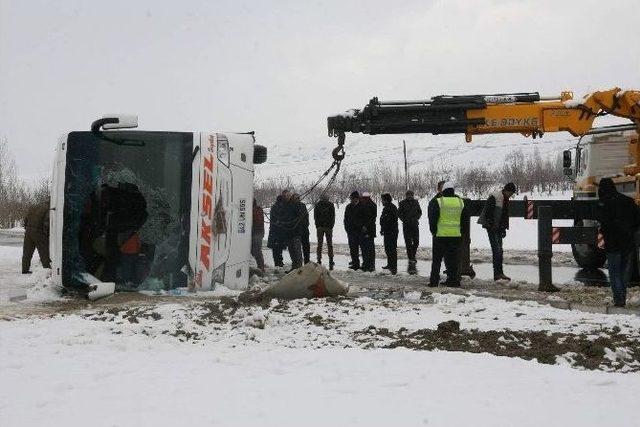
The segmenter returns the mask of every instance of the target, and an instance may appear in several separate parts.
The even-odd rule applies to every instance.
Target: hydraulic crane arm
[[[595,117],[609,114],[631,120],[640,133],[640,91],[613,89],[589,94],[581,100],[573,100],[573,92],[564,92],[558,97],[542,97],[537,93],[524,93],[458,96],[437,96],[427,100],[383,102],[374,97],[362,110],[355,109],[339,115],[328,117],[328,136],[336,136],[343,141],[345,132],[376,134],[428,133],[435,134],[465,133],[467,142],[476,134],[519,133],[525,136],[540,137],[546,132],[566,131],[575,136],[585,135],[591,130]]]

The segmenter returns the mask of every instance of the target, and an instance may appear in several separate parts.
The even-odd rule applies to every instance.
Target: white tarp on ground
[[[270,285],[264,291],[265,296],[290,299],[299,298],[307,298],[346,295],[348,291],[348,286],[342,283],[332,276],[326,268],[321,265],[314,263],[308,263],[284,276],[278,281]]]

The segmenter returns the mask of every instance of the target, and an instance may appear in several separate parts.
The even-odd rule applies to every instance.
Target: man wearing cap
[[[357,210],[360,195],[359,195],[358,191],[353,191],[350,196],[350,203],[346,206],[344,216],[344,225],[347,236],[351,259],[349,266],[350,269],[357,270],[360,268],[359,234],[362,226],[358,219]]]
[[[516,190],[514,183],[510,182],[505,185],[502,190],[496,192],[488,197],[483,209],[477,222],[486,229],[491,247],[493,263],[494,280],[504,280],[508,281],[512,280],[503,273],[503,240],[506,236],[506,232],[509,228],[509,199],[515,194]]]
[[[432,259],[432,265],[429,283],[430,287],[439,286],[441,265],[444,258],[447,275],[445,286],[460,287],[460,278],[458,270],[459,258],[459,250],[463,233],[468,232],[462,229],[465,223],[464,219],[467,214],[463,200],[455,195],[453,183],[445,182],[442,187],[441,196],[431,200],[428,207],[428,214],[430,230],[433,236]]]
[[[362,253],[363,262],[362,266],[362,270],[366,272],[371,272],[375,271],[375,247],[374,240],[376,233],[377,206],[371,199],[370,192],[363,192],[361,199],[357,207],[357,215],[358,221],[362,224],[360,232],[360,246]]]
[[[408,271],[411,275],[416,273],[416,254],[419,243],[419,220],[422,214],[419,202],[414,197],[413,191],[407,190],[405,199],[399,202],[398,212],[398,216],[402,223],[402,227],[409,265]]]

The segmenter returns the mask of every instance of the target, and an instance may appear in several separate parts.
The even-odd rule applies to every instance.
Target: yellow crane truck
[[[619,191],[633,197],[640,205],[640,145],[637,140],[640,129],[640,91],[613,88],[588,94],[581,99],[574,99],[572,91],[561,92],[560,96],[542,97],[537,92],[481,95],[437,96],[425,100],[384,101],[374,98],[362,109],[354,109],[328,118],[328,135],[338,137],[338,146],[333,155],[343,151],[346,132],[369,134],[395,134],[418,133],[447,134],[464,133],[467,142],[471,142],[474,135],[489,134],[520,134],[526,137],[538,138],[549,132],[567,132],[576,137],[580,137],[576,148],[575,165],[572,165],[572,150],[563,152],[563,163],[565,174],[575,179],[574,200],[590,200],[596,198],[598,181],[604,176],[612,177]],[[583,267],[601,267],[605,261],[604,252],[594,244],[572,244],[572,250],[577,263]],[[594,119],[607,115],[628,119],[630,124],[594,128]],[[593,220],[574,217],[576,225],[592,225]]]

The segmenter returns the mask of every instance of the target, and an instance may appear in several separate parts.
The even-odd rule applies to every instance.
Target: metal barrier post
[[[552,250],[552,208],[549,206],[540,206],[538,209],[538,250],[539,272],[539,291],[550,291],[554,289],[552,282],[552,270],[551,266]]]

